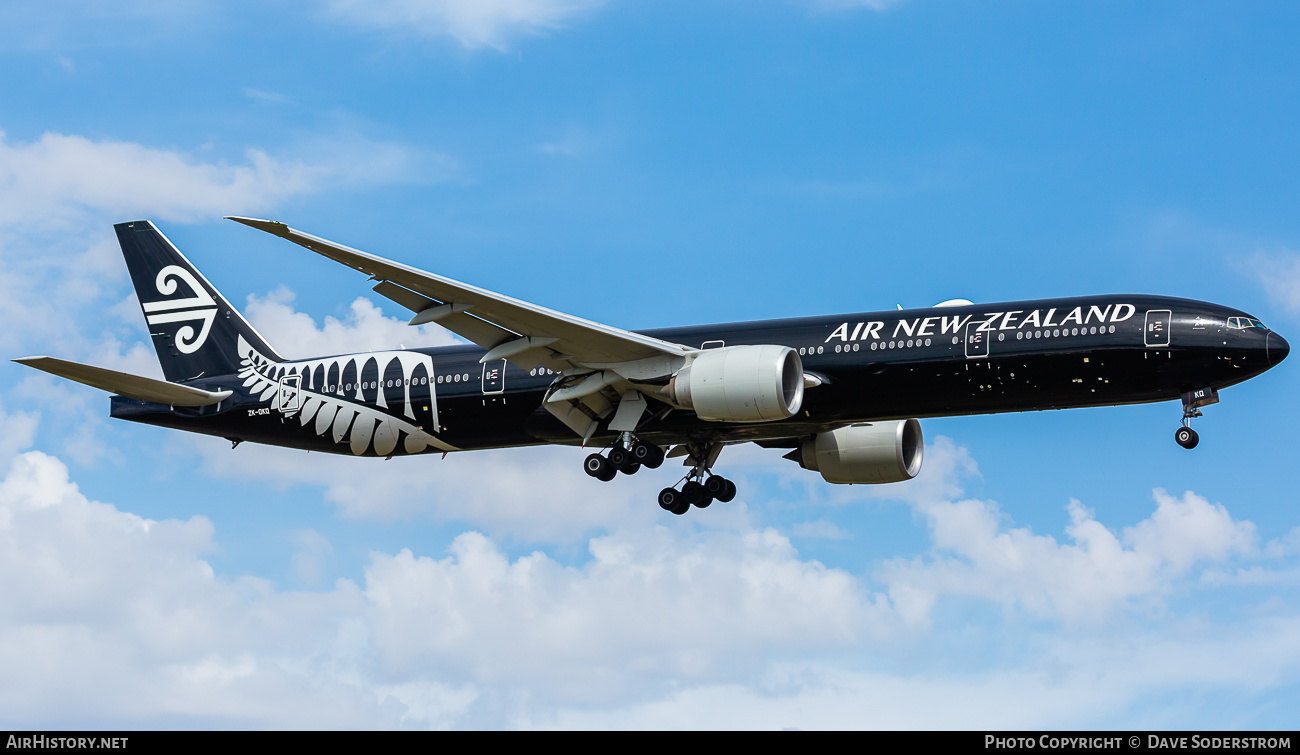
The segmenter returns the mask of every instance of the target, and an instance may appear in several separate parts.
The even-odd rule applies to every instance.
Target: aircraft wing
[[[430,273],[300,232],[280,222],[241,217],[227,218],[286,239],[368,275],[379,282],[373,289],[416,313],[410,324],[436,322],[488,351],[483,360],[507,359],[526,369],[543,362],[559,370],[567,366],[597,367],[664,358],[680,358],[690,351],[687,347],[579,318]]]
[[[129,374],[45,356],[35,356],[12,360],[19,363],[96,388],[138,400],[155,403],[189,407],[213,405],[232,395],[232,391],[228,390],[213,392],[169,382]]]

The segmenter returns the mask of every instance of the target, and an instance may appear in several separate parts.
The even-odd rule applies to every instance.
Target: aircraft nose
[[[1283,337],[1273,331],[1267,334],[1266,345],[1266,352],[1268,363],[1272,365],[1279,363],[1284,360],[1289,353],[1289,344]]]

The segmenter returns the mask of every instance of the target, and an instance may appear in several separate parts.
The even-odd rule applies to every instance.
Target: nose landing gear
[[[1203,416],[1198,408],[1218,402],[1217,391],[1211,387],[1186,392],[1182,394],[1183,415],[1182,420],[1182,426],[1175,432],[1175,441],[1184,448],[1189,449],[1195,448],[1199,442],[1199,435],[1190,426],[1191,419]]]

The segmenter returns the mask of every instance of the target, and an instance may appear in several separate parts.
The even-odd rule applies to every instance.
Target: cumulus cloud
[[[1122,643],[1096,636],[1055,638],[1008,668],[856,670],[818,659],[849,653],[869,666],[923,637],[903,638],[889,603],[860,577],[800,557],[787,539],[769,528],[689,533],[656,526],[591,538],[586,563],[571,567],[540,551],[510,558],[493,539],[473,531],[457,536],[445,554],[373,553],[360,586],[342,579],[326,592],[289,593],[258,577],[228,578],[215,573],[204,558],[218,547],[215,529],[205,517],[155,522],[85,498],[56,458],[32,451],[16,457],[0,487],[0,671],[9,682],[0,693],[4,721],[13,725],[188,725],[252,727],[321,726],[692,728],[997,726],[1002,727],[1088,726],[1127,704],[1194,683],[1244,693],[1294,678],[1300,658],[1296,617],[1259,620],[1231,632],[1187,626],[1177,639],[1160,632],[1130,632]],[[297,534],[302,551],[327,554],[329,544],[310,529]],[[1173,516],[1185,515],[1185,501],[1173,500]]]
[[[202,516],[183,521],[150,521],[83,497],[59,460],[34,450],[16,457],[0,487],[0,673],[7,681],[0,690],[0,708],[7,725],[47,726],[233,724],[248,726],[356,726],[395,725],[398,718],[375,704],[374,694],[333,678],[321,685],[303,665],[314,659],[329,659],[340,621],[361,608],[360,592],[345,583],[329,594],[277,593],[270,584],[257,578],[225,579],[217,577],[202,555],[214,550],[212,523]]]
[[[455,539],[446,557],[372,553],[363,588],[341,579],[327,592],[290,593],[256,577],[231,579],[216,575],[204,557],[217,548],[209,519],[151,521],[83,497],[58,459],[36,451],[17,456],[0,485],[0,669],[8,682],[0,695],[5,721],[68,725],[87,721],[174,724],[199,720],[237,726],[350,726],[445,725],[506,690],[521,689],[543,701],[529,709],[643,699],[671,687],[669,680],[733,679],[773,648],[814,650],[851,645],[880,609],[851,575],[800,558],[786,539],[771,530],[679,537],[661,527],[592,539],[590,561],[582,567],[568,567],[539,552],[511,560],[486,536],[470,531]],[[298,532],[299,551],[317,559],[331,548],[315,531]]]
[[[875,577],[827,567],[803,555],[777,530],[733,518],[718,527],[660,516],[582,539],[584,558],[538,550],[510,556],[498,538],[470,529],[449,542],[370,553],[360,583],[330,577],[333,544],[310,526],[293,532],[293,577],[327,589],[294,593],[256,576],[223,577],[206,560],[220,549],[219,534],[207,517],[153,521],[84,497],[59,459],[31,450],[14,457],[0,485],[0,677],[0,719],[21,726],[458,727],[633,727],[1087,726],[1129,702],[1193,684],[1247,692],[1293,679],[1300,664],[1297,617],[1274,611],[1233,630],[1178,622],[1182,633],[1128,632],[1118,644],[1108,626],[1039,643],[1016,663],[947,667],[941,660],[892,669],[894,657],[942,658],[955,639],[943,629],[916,632],[917,616],[898,596],[904,586],[927,595],[931,605],[957,598],[1026,606],[1033,615],[1069,620],[1082,605],[1117,611],[1139,593],[1160,594],[1176,582],[1194,590],[1196,564],[1242,565],[1259,552],[1253,527],[1192,493],[1177,497],[1157,492],[1155,512],[1132,527],[1113,533],[1073,502],[1069,545],[1013,526],[990,503],[937,496],[955,483],[949,478],[920,489],[912,504],[925,516],[934,540],[931,555],[887,563]],[[945,440],[926,450],[938,469],[970,470],[969,457]],[[547,480],[518,479],[512,494],[535,508],[548,500]],[[1012,612],[985,629],[999,634],[1025,630]],[[1292,560],[1293,533],[1265,549]],[[8,414],[0,422],[6,436],[32,421]],[[330,459],[329,464],[390,466],[375,460]]]
[[[735,534],[713,533],[684,539],[660,527],[591,539],[589,562],[580,568],[565,567],[539,551],[511,562],[494,543],[478,533],[463,533],[451,546],[452,557],[436,560],[403,551],[393,556],[376,556],[366,574],[366,592],[381,662],[388,671],[436,673],[446,679],[526,685],[551,697],[584,705],[641,695],[673,678],[685,682],[743,676],[755,660],[774,648],[798,648],[804,652],[854,645],[888,619],[888,610],[850,574],[800,559],[788,540],[770,529]]]
[[[1068,543],[1009,524],[995,502],[922,497],[913,501],[916,510],[926,518],[935,544],[931,555],[891,561],[883,565],[879,575],[898,609],[911,623],[927,623],[932,607],[943,597],[981,598],[1040,617],[1076,622],[1101,622],[1122,607],[1166,596],[1200,564],[1215,565],[1258,554],[1258,540],[1253,523],[1234,520],[1221,504],[1213,504],[1189,491],[1180,498],[1155,490],[1156,509],[1150,517],[1117,533],[1096,520],[1092,512],[1075,499],[1066,506],[1071,522],[1066,528]]]
[[[451,36],[467,48],[491,47],[505,50],[508,38],[542,33],[560,28],[585,12],[604,4],[604,0],[384,0],[365,2],[358,0],[328,0],[326,6],[330,15],[349,23],[424,37]]]
[[[1185,690],[1214,688],[1237,702],[1233,721],[1251,721],[1252,709],[1270,697],[1261,691],[1295,677],[1300,665],[1300,621],[1290,618],[1255,622],[1224,633],[1221,627],[1188,629],[1178,632],[1129,630],[1121,637],[1055,637],[1015,651],[1016,660],[991,668],[933,671],[914,661],[906,670],[862,670],[816,662],[778,661],[768,665],[748,683],[685,685],[659,698],[616,708],[565,708],[549,718],[535,717],[532,725],[568,729],[778,729],[1027,729],[1144,728],[1157,717],[1163,727],[1178,729],[1204,728],[1208,719],[1219,720],[1223,712],[1187,702]],[[1180,703],[1153,711],[1151,703],[1173,693]]]
[[[587,452],[576,448],[546,447],[452,453],[446,459],[436,454],[382,460],[318,454],[244,444],[235,449],[219,440],[195,437],[190,440],[201,455],[208,472],[222,479],[263,480],[277,487],[316,488],[344,517],[387,523],[414,521],[457,522],[480,528],[496,536],[537,543],[570,544],[595,531],[653,522],[661,512],[652,502],[659,489],[676,479],[657,479],[644,473],[602,486],[581,473],[581,461]],[[744,518],[744,509],[734,504],[728,519]],[[664,476],[680,474],[669,469]]]

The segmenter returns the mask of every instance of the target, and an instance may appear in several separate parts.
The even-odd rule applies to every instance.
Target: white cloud
[[[1255,255],[1252,261],[1251,268],[1256,278],[1271,300],[1292,316],[1300,316],[1300,254],[1286,251]]]
[[[291,567],[295,576],[304,584],[311,587],[318,587],[323,584],[328,560],[333,553],[333,547],[329,540],[311,528],[295,532],[293,538],[296,546],[296,550],[291,560]]]
[[[412,149],[397,143],[372,140],[345,130],[334,135],[304,135],[294,148],[296,157],[274,157],[259,148],[246,149],[243,163],[211,162],[179,150],[150,147],[136,143],[47,132],[33,142],[12,142],[0,131],[0,226],[28,235],[52,228],[82,230],[104,221],[138,217],[177,222],[208,220],[231,214],[265,213],[290,197],[342,186],[445,179],[455,168],[454,161],[442,155]]]
[[[7,465],[16,453],[30,446],[35,436],[40,417],[30,412],[21,412],[7,413],[0,408],[0,465]]]
[[[0,316],[8,325],[0,334],[0,346],[12,356],[46,354],[148,376],[162,377],[134,296],[121,297],[129,283],[111,225],[126,218],[145,217],[175,222],[214,218],[231,213],[263,214],[287,198],[319,190],[406,180],[437,180],[448,161],[395,144],[368,140],[347,129],[333,136],[306,137],[294,147],[300,158],[274,158],[258,150],[248,150],[246,163],[231,164],[197,158],[184,152],[121,141],[48,133],[31,142],[9,141],[0,131],[0,267]],[[16,391],[61,419],[50,427],[77,427],[62,440],[62,454],[81,463],[93,463],[114,453],[102,438],[104,395],[91,389],[43,378],[26,368],[14,367],[21,380]],[[361,301],[353,306],[354,340],[339,351],[384,346],[450,342],[441,330],[410,329],[381,317],[373,306]],[[272,327],[282,324],[296,337],[292,323],[277,323],[274,303],[264,303],[261,311]],[[317,341],[327,341],[334,325],[329,321]]]
[[[654,478],[644,473],[605,484],[587,477],[580,469],[586,452],[575,448],[548,447],[452,453],[445,459],[435,454],[386,460],[319,454],[246,444],[232,450],[229,444],[216,439],[192,437],[209,471],[222,479],[265,480],[278,487],[299,486],[323,489],[323,495],[344,517],[389,523],[417,520],[464,523],[498,536],[547,543],[573,543],[592,531],[652,522],[663,513],[653,502],[658,490],[676,479]],[[733,503],[730,518],[744,517],[743,508]]]
[[[976,670],[932,669],[932,665],[910,659],[903,670],[860,670],[839,664],[774,661],[745,683],[685,685],[657,698],[612,709],[568,707],[549,717],[538,716],[528,723],[541,727],[571,729],[877,729],[900,730],[931,729],[984,730],[1043,729],[1130,729],[1263,728],[1250,714],[1271,704],[1270,688],[1293,686],[1300,667],[1300,622],[1293,618],[1249,622],[1228,630],[1224,627],[1134,629],[1093,637],[1051,637],[1015,650],[1014,659]],[[1214,689],[1213,702],[1198,704],[1185,691]],[[948,645],[965,642],[949,635]],[[1224,707],[1220,697],[1237,701]]]
[[[970,499],[952,500],[921,497],[912,504],[927,519],[935,542],[932,556],[895,560],[884,564],[878,577],[888,585],[891,598],[912,623],[928,622],[932,607],[943,597],[957,596],[984,599],[1037,616],[1077,622],[1103,623],[1116,611],[1135,602],[1155,600],[1170,593],[1200,563],[1223,564],[1238,556],[1256,556],[1259,547],[1253,523],[1234,521],[1224,508],[1190,492],[1178,499],[1156,489],[1156,509],[1150,517],[1117,534],[1102,524],[1076,499],[1066,507],[1071,521],[1065,530],[1070,542],[1009,525],[996,503]]]
[[[177,151],[159,149],[128,142],[88,139],[82,136],[47,133],[31,143],[12,143],[0,136],[0,225],[64,223],[84,217],[87,211],[119,217],[147,216],[157,219],[182,222],[267,208],[290,196],[317,189],[330,170],[324,166],[274,159],[261,150],[249,149],[246,154],[247,163],[238,165],[203,163]]]
[[[855,577],[799,558],[786,539],[769,530],[681,537],[659,527],[593,539],[587,565],[569,568],[538,552],[511,561],[488,537],[472,532],[459,536],[441,561],[404,551],[372,554],[363,590],[342,579],[327,593],[289,593],[252,576],[233,580],[216,575],[203,557],[217,548],[208,519],[151,521],[84,498],[57,458],[30,451],[17,457],[0,485],[0,674],[8,681],[0,693],[5,722],[69,726],[93,720],[121,725],[194,721],[240,726],[445,725],[509,690],[524,690],[529,710],[643,699],[672,687],[669,680],[732,679],[772,649],[814,651],[854,644],[877,608],[863,595]],[[331,547],[316,532],[299,532],[300,553],[327,554]],[[490,725],[508,723],[497,713]]]
[[[467,48],[491,47],[505,50],[507,38],[537,34],[560,28],[583,13],[602,5],[605,0],[383,0],[364,2],[357,0],[328,0],[327,6],[329,13],[349,23],[426,37],[451,36]]]
[[[353,301],[344,321],[327,315],[319,328],[311,315],[293,310],[292,303],[297,296],[287,288],[282,287],[264,297],[249,295],[245,313],[249,320],[285,358],[308,358],[373,350],[396,349],[403,345],[411,347],[428,347],[449,345],[460,342],[446,330],[435,325],[412,327],[398,319],[385,316],[370,299],[359,297]]]
[[[0,131],[0,261],[7,273],[0,277],[0,316],[10,325],[0,333],[0,346],[12,352],[43,353],[137,371],[143,364],[139,345],[122,339],[143,337],[137,304],[119,298],[128,278],[110,224],[135,216],[182,223],[236,213],[263,214],[290,197],[327,188],[381,182],[437,179],[446,163],[395,144],[370,141],[354,135],[304,140],[296,149],[312,159],[276,159],[258,150],[248,150],[246,163],[234,165],[201,160],[180,151],[154,148],[134,143],[49,133],[30,143],[8,141]],[[367,324],[376,320],[367,311],[355,310]],[[155,364],[142,374],[158,372]]]
[[[37,451],[18,454],[0,485],[0,678],[0,719],[13,726],[470,727],[758,728],[1095,726],[1114,719],[1116,712],[1189,685],[1247,695],[1295,683],[1300,665],[1300,632],[1289,604],[1262,605],[1251,619],[1187,622],[1173,615],[1165,626],[1114,622],[1067,634],[1020,641],[1009,665],[995,653],[975,664],[949,663],[949,656],[986,653],[970,633],[1021,634],[1034,626],[1007,615],[976,627],[907,631],[895,588],[908,583],[937,603],[960,597],[1024,604],[1080,599],[1080,583],[1098,580],[1113,605],[1116,578],[1136,578],[1134,590],[1158,593],[1174,581],[1196,590],[1189,568],[1205,561],[1231,567],[1258,550],[1248,523],[1234,522],[1224,508],[1189,494],[1177,498],[1159,493],[1153,516],[1116,536],[1072,503],[1071,546],[1009,526],[990,503],[940,498],[913,502],[931,523],[936,556],[884,570],[881,583],[809,560],[778,532],[733,518],[721,528],[664,515],[585,540],[587,557],[574,560],[539,551],[510,557],[497,540],[475,531],[458,535],[443,554],[437,545],[370,554],[361,586],[344,579],[322,592],[288,592],[259,577],[228,578],[214,572],[206,559],[221,546],[209,519],[151,521],[84,497],[59,460]],[[334,545],[312,528],[294,533],[294,575],[305,582],[327,582]],[[938,469],[972,469],[963,450],[940,443],[927,450]],[[513,494],[532,507],[545,506],[547,480],[519,479]],[[0,417],[5,436],[29,421]],[[920,489],[922,498],[953,484],[949,478]],[[1276,556],[1290,558],[1290,535],[1278,540]],[[1009,594],[986,588],[997,581],[1010,581]],[[1172,720],[1190,726],[1193,711]],[[1036,582],[1022,572],[1045,571]]]
[[[683,538],[661,527],[595,538],[588,543],[592,560],[581,568],[565,567],[539,551],[511,562],[490,539],[476,533],[464,533],[451,545],[452,558],[436,560],[403,551],[394,556],[376,555],[366,574],[366,591],[375,640],[383,667],[390,672],[423,673],[481,684],[525,685],[545,698],[588,704],[639,697],[673,679],[683,682],[743,676],[754,660],[777,648],[809,652],[858,644],[864,635],[879,634],[890,617],[850,574],[799,558],[787,539],[769,529],[735,534],[715,533]]]

